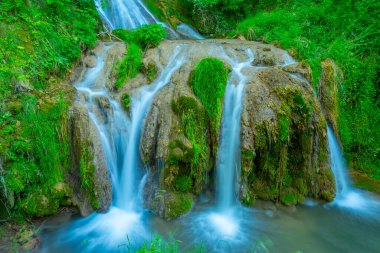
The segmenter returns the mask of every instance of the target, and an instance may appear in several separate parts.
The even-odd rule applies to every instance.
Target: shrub
[[[165,28],[162,25],[158,24],[148,24],[140,27],[135,30],[134,32],[137,39],[142,48],[151,47],[155,47],[167,36],[167,32]]]

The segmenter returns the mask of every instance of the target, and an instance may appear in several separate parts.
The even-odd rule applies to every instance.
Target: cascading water
[[[105,25],[112,30],[117,28],[121,28],[132,29],[139,27],[146,24],[160,24],[166,28],[168,32],[171,39],[178,39],[182,37],[189,39],[201,39],[205,38],[202,36],[195,30],[186,24],[182,24],[178,25],[177,29],[178,33],[165,23],[158,20],[140,0],[95,0],[95,5]]]
[[[145,6],[141,1],[137,0],[106,0],[108,1],[100,0],[95,0],[95,4],[97,9],[104,21],[111,29],[122,28],[132,29],[140,26],[145,24],[156,23],[160,23],[156,18]]]
[[[235,235],[239,228],[239,224],[234,215],[237,198],[236,196],[238,191],[237,178],[240,171],[240,121],[243,95],[244,87],[246,83],[246,77],[242,72],[245,68],[252,67],[251,64],[254,58],[252,51],[248,48],[246,51],[248,58],[246,61],[240,62],[236,61],[230,57],[228,57],[223,49],[217,48],[222,51],[214,54],[220,57],[231,65],[232,71],[229,79],[227,85],[224,98],[224,104],[221,131],[221,137],[217,155],[216,165],[217,179],[217,211],[210,214],[208,218],[218,232],[227,237]]]
[[[333,203],[334,204],[341,207],[368,212],[368,210],[375,208],[376,211],[380,207],[377,201],[368,193],[362,191],[353,187],[352,187],[348,173],[348,170],[340,147],[339,143],[330,126],[328,124],[327,127],[328,141],[330,153],[330,158],[332,170],[335,178],[336,188],[336,196]]]
[[[105,83],[98,83],[104,67],[104,59],[110,46],[105,46],[96,66],[88,70],[83,79],[76,86],[79,97],[85,97],[83,103],[89,114],[90,119],[96,128],[101,141],[104,154],[111,176],[113,188],[113,200],[109,211],[104,214],[95,213],[86,218],[73,223],[60,237],[59,243],[65,242],[66,246],[70,245],[70,251],[74,248],[80,252],[84,244],[78,243],[82,240],[88,240],[87,248],[98,250],[102,247],[115,247],[119,244],[127,241],[132,239],[134,245],[147,236],[142,220],[142,206],[141,199],[135,189],[141,189],[146,177],[141,177],[141,163],[139,153],[139,145],[142,127],[145,117],[154,97],[161,88],[168,84],[173,74],[186,60],[186,44],[176,47],[167,65],[161,72],[158,78],[151,85],[141,87],[131,99],[131,107],[130,118],[126,118],[126,113],[122,110],[117,101],[113,99],[105,87]],[[110,105],[109,111],[104,112],[106,120],[98,120],[95,101],[98,96],[107,99]]]
[[[241,73],[244,68],[250,67],[254,57],[251,50],[247,50],[248,60],[243,62],[235,62],[231,59],[226,58],[232,67],[232,72],[226,88],[224,99],[223,117],[222,121],[220,145],[219,145],[216,164],[217,177],[217,205],[220,210],[224,211],[234,206],[236,202],[237,189],[236,184],[238,174],[240,170],[240,124],[242,101],[244,88],[246,81],[246,77]]]

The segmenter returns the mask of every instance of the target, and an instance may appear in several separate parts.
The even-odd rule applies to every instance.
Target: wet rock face
[[[337,119],[338,121],[338,92],[340,84],[343,82],[343,73],[335,63],[330,59],[321,62],[322,68],[322,73],[318,87],[319,98],[327,120],[333,129],[335,133],[339,133],[338,124]]]
[[[95,210],[106,211],[111,203],[112,195],[112,187],[108,170],[106,166],[105,158],[102,150],[102,146],[97,132],[90,119],[86,108],[79,104],[74,104],[70,111],[70,123],[69,125],[71,137],[71,149],[72,167],[68,176],[69,182],[73,189],[74,193],[73,200],[74,204],[78,206],[82,215],[86,216],[90,214]],[[82,171],[84,166],[93,167],[92,176],[90,176],[92,188],[91,192],[90,190],[84,188],[82,183],[84,179]]]
[[[251,64],[260,68],[243,70],[248,77],[245,91],[242,115],[241,141],[242,155],[241,201],[251,205],[255,199],[267,199],[291,205],[302,201],[305,196],[328,200],[333,198],[335,189],[334,182],[329,166],[326,132],[326,122],[322,114],[319,102],[315,98],[309,84],[301,79],[311,80],[309,68],[301,64],[289,64],[289,58],[285,51],[262,43],[234,40],[204,40],[202,41],[164,41],[156,48],[147,51],[143,60],[145,66],[155,64],[158,77],[166,65],[177,45],[184,45],[187,49],[188,61],[175,72],[169,84],[162,89],[155,98],[145,120],[140,146],[140,151],[143,162],[149,166],[151,173],[145,187],[144,193],[145,205],[159,215],[166,218],[170,218],[180,215],[189,209],[191,198],[187,198],[188,194],[196,195],[209,186],[209,176],[214,166],[215,158],[212,153],[213,146],[210,138],[208,122],[201,121],[202,115],[197,120],[199,128],[206,133],[204,143],[201,139],[195,143],[189,137],[183,122],[184,116],[190,117],[195,110],[197,115],[204,114],[204,107],[189,86],[189,81],[196,65],[202,58],[213,57],[223,60],[228,67],[230,63],[225,58],[235,61],[247,60],[247,49],[251,49],[256,58]],[[146,76],[140,75],[125,84],[123,91],[133,96],[139,87],[149,83]],[[205,152],[201,164],[194,169],[194,152],[199,152],[199,148]],[[183,103],[192,107],[184,114],[178,113],[177,106]],[[176,203],[184,208],[168,213],[168,203]],[[301,78],[289,75],[289,73],[298,74]]]
[[[292,205],[303,201],[304,197],[311,197],[328,201],[332,200],[335,194],[334,179],[329,166],[329,156],[326,135],[326,123],[319,104],[308,84],[299,79],[292,77],[279,68],[267,68],[251,73],[246,87],[241,121],[242,167],[242,179],[241,198],[248,204],[253,203],[255,199],[261,199],[279,201],[287,205]]]
[[[81,96],[77,96],[76,101],[71,107],[69,113],[69,124],[71,159],[71,169],[67,175],[68,182],[73,190],[73,204],[78,206],[82,215],[86,216],[90,214],[94,211],[106,211],[111,203],[112,197],[112,186],[109,172],[106,163],[106,159],[103,152],[100,137],[96,128],[90,118],[87,108],[84,107],[85,101],[89,99],[88,95],[82,94]],[[104,65],[101,77],[96,80],[94,86],[102,90],[103,85],[106,84],[106,88],[112,90],[115,78],[113,67],[117,61],[121,59],[125,53],[125,45],[122,43],[115,43],[109,49],[104,61]],[[104,48],[110,46],[100,42],[89,54],[83,58],[83,64],[73,71],[72,84],[80,81],[87,69],[95,67],[98,61],[98,57]],[[105,96],[100,95],[92,98],[94,102],[89,105],[94,115],[101,124],[109,121],[108,115],[112,113],[109,99]]]

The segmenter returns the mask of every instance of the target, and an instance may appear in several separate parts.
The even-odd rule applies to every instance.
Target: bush
[[[158,46],[161,41],[167,36],[167,31],[162,25],[158,24],[147,24],[130,31],[125,29],[116,29],[112,31],[114,35],[126,42],[128,44],[132,43],[138,45],[144,49]]]
[[[166,30],[162,25],[156,24],[147,24],[149,25],[144,25],[136,29],[134,32],[137,39],[142,48],[156,47],[167,35],[167,31]]]

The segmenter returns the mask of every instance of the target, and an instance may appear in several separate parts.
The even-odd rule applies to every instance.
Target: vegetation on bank
[[[370,0],[354,1],[333,1],[329,0],[315,1],[289,1],[283,4],[276,4],[272,10],[258,10],[245,20],[238,24],[236,32],[243,35],[248,39],[273,43],[290,51],[298,59],[306,60],[311,67],[313,76],[313,84],[316,89],[321,75],[321,62],[328,58],[333,59],[343,72],[343,79],[338,88],[338,115],[337,124],[341,141],[347,158],[351,167],[364,172],[375,179],[380,179],[380,141],[380,128],[379,87],[379,50],[380,38],[377,18],[380,14],[380,6],[378,2]]]
[[[64,174],[68,168],[70,159],[69,148],[69,137],[67,131],[67,112],[73,93],[71,88],[64,79],[67,71],[80,56],[82,52],[95,45],[96,41],[96,34],[99,24],[99,18],[92,1],[81,0],[69,1],[3,0],[0,4],[0,161],[0,215],[5,219],[21,215],[35,215],[40,216],[56,212],[59,206],[68,204],[67,199],[69,192],[65,183]]]

